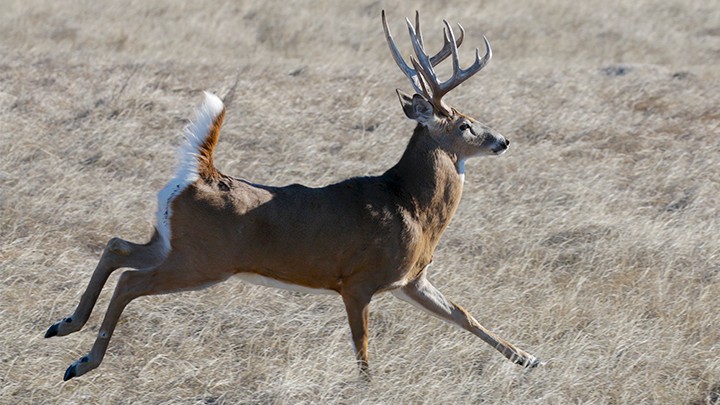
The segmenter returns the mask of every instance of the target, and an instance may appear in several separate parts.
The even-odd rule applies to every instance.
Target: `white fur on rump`
[[[185,130],[185,141],[178,149],[178,163],[175,169],[175,177],[158,193],[157,228],[166,250],[170,251],[171,230],[170,226],[171,214],[171,201],[188,186],[199,179],[198,170],[198,162],[199,150],[208,135],[214,121],[224,108],[222,101],[215,95],[205,92],[205,100],[196,112],[196,118]]]

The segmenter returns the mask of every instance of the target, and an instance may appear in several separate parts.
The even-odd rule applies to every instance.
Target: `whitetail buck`
[[[399,54],[388,29],[384,11],[382,17],[386,38],[394,59],[411,82],[417,94],[410,96],[398,91],[404,113],[418,124],[400,161],[381,176],[353,178],[320,189],[297,185],[273,187],[254,184],[217,172],[212,159],[225,113],[224,104],[208,92],[193,124],[187,129],[187,143],[181,148],[175,176],[158,195],[157,227],[149,243],[141,245],[114,238],[108,243],[74,314],[49,328],[45,337],[68,335],[83,328],[110,273],[121,267],[139,269],[121,274],[92,350],[66,370],[65,380],[87,373],[100,365],[122,311],[132,300],[141,296],[205,288],[235,275],[250,283],[307,292],[339,294],[345,305],[357,359],[363,372],[368,369],[368,325],[369,303],[374,295],[384,290],[447,322],[467,330],[481,338],[513,362],[531,368],[540,361],[485,329],[466,311],[448,299],[429,282],[425,274],[439,240],[450,221],[461,198],[465,159],[481,155],[499,155],[506,151],[510,142],[494,130],[446,105],[442,99],[445,94],[483,68],[492,55],[486,39],[486,54],[481,58],[477,49],[475,63],[465,71],[459,67],[457,47],[463,42],[464,30],[456,42],[451,26],[445,21],[444,48],[431,58],[425,52],[417,14],[415,27],[407,21],[415,55],[410,69]],[[452,78],[440,83],[432,67],[451,55],[453,68]]]

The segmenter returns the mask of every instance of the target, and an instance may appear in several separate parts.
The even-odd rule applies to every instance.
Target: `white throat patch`
[[[460,176],[462,182],[464,183],[465,177],[465,159],[463,159],[458,161],[458,173]]]

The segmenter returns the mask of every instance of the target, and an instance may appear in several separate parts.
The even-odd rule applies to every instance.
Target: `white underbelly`
[[[331,290],[305,287],[300,285],[288,283],[254,273],[239,273],[235,276],[248,283],[256,285],[271,287],[299,292],[303,293],[331,295],[338,295],[337,291]]]

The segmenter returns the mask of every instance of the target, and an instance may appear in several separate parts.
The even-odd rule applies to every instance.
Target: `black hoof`
[[[53,337],[57,335],[58,333],[59,323],[56,323],[49,328],[44,337],[47,338]]]
[[[523,364],[519,363],[517,363],[524,366],[525,368],[530,369],[538,368],[539,366],[543,366],[545,363],[536,358],[533,357],[529,359]]]
[[[65,373],[63,380],[66,381],[67,381],[76,376],[77,375],[76,370],[77,365],[74,364],[70,366]]]

